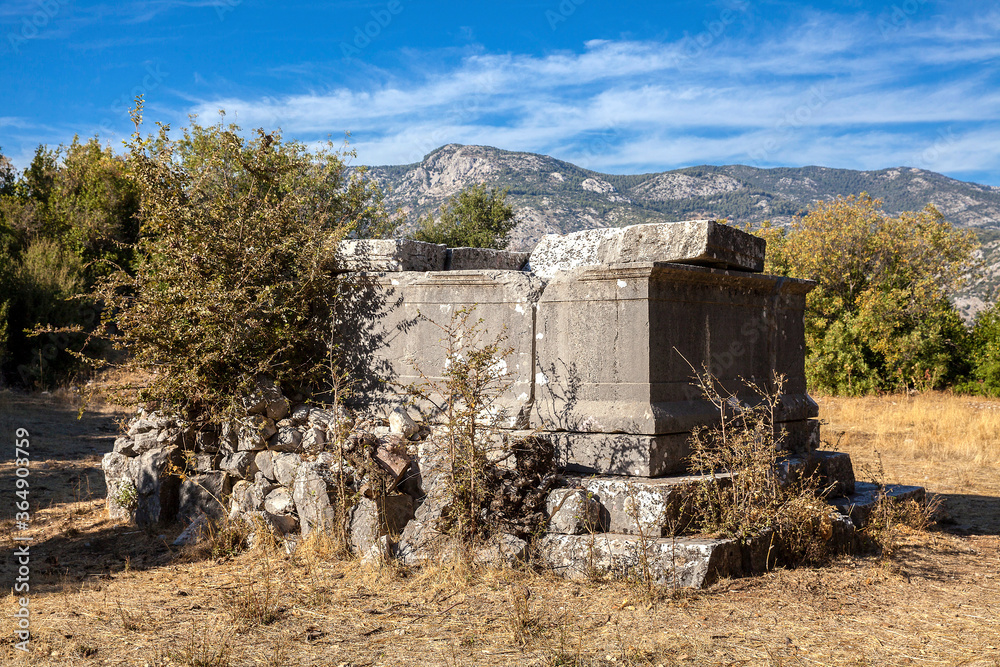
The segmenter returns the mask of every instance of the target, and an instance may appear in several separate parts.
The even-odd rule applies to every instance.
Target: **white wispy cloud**
[[[701,44],[692,34],[672,41],[594,40],[581,45],[579,50],[536,55],[469,50],[458,60],[454,50],[403,53],[397,70],[354,62],[281,63],[267,70],[277,83],[307,79],[312,71],[363,70],[358,83],[284,93],[250,94],[233,84],[218,96],[196,98],[179,86],[174,93],[188,105],[165,116],[181,126],[192,112],[211,122],[221,107],[244,127],[281,127],[285,135],[310,142],[351,130],[361,163],[376,164],[413,162],[444,143],[478,143],[551,154],[596,169],[618,171],[654,170],[699,163],[818,164],[869,169],[907,163],[941,171],[1000,171],[996,125],[1000,112],[1000,11],[933,13],[929,3],[902,17],[863,13],[844,16],[803,9],[778,29],[758,19],[749,4],[722,33]],[[128,20],[142,21],[173,8],[211,6],[217,0],[146,0],[129,10]]]
[[[243,126],[280,125],[288,135],[297,136],[355,131],[360,158],[369,163],[412,162],[442,143],[485,143],[509,149],[548,152],[598,168],[621,170],[714,161],[780,163],[824,162],[844,166],[870,167],[920,155],[930,127],[948,123],[953,147],[971,144],[984,132],[978,126],[1000,118],[1000,94],[995,57],[1000,54],[997,14],[946,21],[938,17],[913,16],[888,31],[872,16],[841,17],[804,11],[798,23],[750,37],[723,34],[704,47],[687,39],[670,42],[590,41],[577,53],[559,52],[541,56],[518,54],[476,54],[449,69],[428,68],[405,81],[387,74],[377,84],[261,99],[238,97],[203,100],[192,110],[205,115],[221,107],[237,112]],[[998,157],[985,150],[973,150],[964,156],[965,167],[996,168]]]

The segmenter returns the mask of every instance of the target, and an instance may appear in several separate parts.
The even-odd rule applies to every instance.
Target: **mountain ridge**
[[[586,228],[694,218],[725,218],[734,223],[756,223],[769,219],[780,225],[803,213],[813,203],[864,191],[881,200],[888,213],[920,209],[931,202],[957,227],[1000,228],[1000,187],[961,181],[927,170],[902,166],[870,171],[849,170],[819,166],[760,168],[744,165],[698,165],[668,171],[639,174],[609,174],[591,170],[548,156],[484,146],[446,144],[427,154],[421,162],[405,165],[369,166],[369,174],[388,190],[387,203],[404,210],[410,222],[433,211],[466,186],[481,184],[510,188],[509,200],[522,222],[514,236],[514,247],[525,250],[540,238],[541,233],[566,233]]]
[[[726,219],[735,224],[758,224],[766,219],[783,226],[804,213],[814,203],[863,192],[882,200],[887,213],[921,209],[933,203],[955,227],[974,229],[985,243],[981,255],[987,270],[972,277],[974,283],[955,297],[966,310],[978,310],[994,300],[1000,284],[1000,187],[961,181],[927,170],[904,166],[864,171],[819,166],[760,168],[744,165],[701,165],[641,174],[609,174],[587,169],[550,156],[475,145],[446,144],[428,153],[419,163],[368,167],[369,173],[384,189],[388,206],[401,209],[408,217],[403,229],[412,228],[419,216],[435,213],[442,203],[466,187],[482,183],[490,187],[509,188],[508,202],[514,207],[519,222],[511,236],[510,249],[530,250],[545,233],[565,234],[582,229],[690,219]]]

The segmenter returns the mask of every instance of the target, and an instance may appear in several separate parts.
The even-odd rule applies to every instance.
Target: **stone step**
[[[683,475],[653,478],[603,475],[591,476],[566,474],[564,478],[565,487],[584,489],[600,506],[599,529],[615,533],[658,537],[670,534],[676,526],[683,528],[685,502],[690,496],[695,485],[709,476]],[[790,481],[806,474],[818,473],[820,489],[829,489],[826,497],[841,496],[854,491],[855,482],[850,455],[838,452],[818,451],[806,456],[792,456],[779,461],[778,474],[780,479]],[[730,474],[717,474],[716,478],[727,479]]]
[[[883,492],[886,497],[897,502],[903,502],[911,500],[921,503],[925,502],[926,495],[924,487],[886,484],[881,490],[878,484],[863,482],[856,482],[854,492],[849,495],[833,499],[829,501],[840,513],[849,517],[858,528],[862,528],[868,523],[870,516]]]
[[[644,478],[617,476],[582,476],[566,475],[564,485],[585,490],[600,506],[600,528],[611,533],[660,537],[669,533],[681,516],[685,498],[689,497],[694,485],[708,477],[704,476],[677,476],[658,478]]]
[[[605,475],[621,475],[643,477],[656,477],[681,473],[685,470],[690,454],[690,432],[654,435],[619,433],[552,431],[538,433],[538,437],[543,437],[553,444],[558,465],[569,472]],[[784,449],[805,456],[817,448],[819,441],[819,421],[807,419],[777,424],[785,433]]]
[[[539,552],[544,563],[559,575],[573,579],[583,579],[594,576],[608,576],[618,579],[648,579],[662,585],[695,588],[703,588],[722,577],[737,576],[743,573],[743,549],[737,541],[732,539],[686,538],[664,538],[646,539],[631,535],[608,533],[598,533],[589,535],[546,535],[539,541]]]
[[[546,534],[537,542],[539,555],[543,563],[557,574],[572,579],[603,577],[649,581],[660,585],[695,588],[703,588],[724,577],[739,577],[762,573],[771,569],[781,561],[784,548],[772,531],[767,532],[743,542],[732,538],[691,537],[648,537],[616,533],[597,533],[577,535]],[[831,510],[824,537],[830,553],[851,552],[856,544],[855,526],[849,518]]]
[[[778,462],[778,475],[781,482],[792,482],[815,473],[818,477],[819,487],[826,497],[831,498],[845,496],[855,492],[855,478],[850,454],[842,452],[816,450],[804,455],[796,455],[787,457]]]

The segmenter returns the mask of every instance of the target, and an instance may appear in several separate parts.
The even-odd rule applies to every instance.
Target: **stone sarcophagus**
[[[702,396],[695,382],[695,373],[711,372],[723,389],[743,403],[757,403],[761,398],[749,383],[773,393],[775,375],[783,376],[779,413],[774,418],[787,429],[786,447],[794,450],[813,448],[818,440],[817,407],[805,391],[803,311],[810,282],[750,273],[658,262],[646,262],[585,267],[556,275],[547,285],[537,308],[534,428],[555,433],[565,467],[586,472],[656,476],[682,469],[691,431],[718,422],[720,409]]]
[[[817,407],[807,394],[805,385],[803,311],[811,282],[763,275],[764,240],[710,220],[593,230],[545,238],[528,259],[527,270],[513,270],[527,259],[515,253],[471,251],[398,240],[355,242],[345,249],[346,280],[363,280],[368,293],[358,299],[369,311],[365,323],[344,339],[354,343],[357,366],[375,370],[390,381],[381,392],[369,390],[362,395],[388,405],[397,399],[401,387],[422,381],[417,369],[434,381],[448,362],[444,329],[455,312],[470,308],[482,331],[494,337],[502,332],[513,351],[503,363],[511,383],[498,402],[509,417],[508,428],[531,428],[552,439],[564,469],[587,473],[655,477],[683,470],[691,431],[718,422],[720,409],[704,398],[694,383],[695,373],[709,371],[741,404],[760,401],[751,384],[773,392],[775,376],[783,377],[777,421],[786,434],[782,445],[794,451],[812,450],[818,443]],[[451,265],[463,270],[423,270]]]
[[[508,428],[526,428],[534,396],[535,309],[544,287],[543,280],[528,273],[515,270],[468,270],[419,272],[414,271],[373,273],[364,277],[365,304],[378,304],[378,315],[367,320],[364,335],[349,338],[359,377],[364,377],[367,369],[375,368],[390,384],[370,387],[361,394],[366,400],[388,404],[397,402],[407,386],[439,384],[443,381],[442,373],[449,363],[449,353],[461,353],[461,349],[449,350],[448,328],[454,316],[465,312],[480,334],[478,341],[455,341],[455,345],[471,347],[494,340],[499,333],[503,335],[503,346],[511,351],[500,362],[503,374],[509,381],[496,403],[504,412],[503,425]],[[443,398],[432,391],[433,404],[418,400],[413,406],[422,419],[433,421],[441,415],[434,414],[434,404],[443,405]]]

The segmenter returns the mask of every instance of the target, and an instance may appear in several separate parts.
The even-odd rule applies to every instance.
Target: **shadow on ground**
[[[935,494],[940,498],[942,503],[941,508],[943,517],[938,521],[942,528],[952,533],[966,535],[1000,535],[1000,497],[966,494],[945,494]]]

